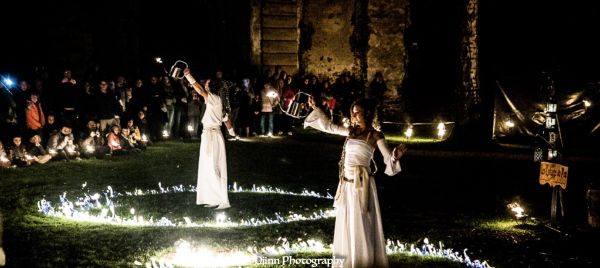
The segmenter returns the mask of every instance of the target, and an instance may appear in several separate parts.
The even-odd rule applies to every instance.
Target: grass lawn
[[[182,239],[221,251],[245,250],[249,247],[262,248],[276,244],[282,236],[290,241],[316,239],[327,245],[332,242],[334,218],[257,226],[242,226],[227,228],[201,227],[133,226],[84,222],[45,216],[38,212],[37,202],[43,198],[55,203],[64,191],[72,201],[83,194],[104,193],[109,185],[118,193],[158,188],[159,181],[163,187],[196,185],[199,142],[162,142],[137,155],[99,160],[86,160],[70,162],[52,162],[47,165],[0,171],[0,201],[4,224],[3,247],[7,253],[7,267],[110,267],[133,266],[136,260],[145,265],[151,257],[172,252],[174,244]],[[466,159],[423,158],[407,156],[402,163],[404,171],[393,178],[377,178],[386,238],[422,246],[425,237],[435,246],[441,240],[445,247],[461,252],[465,248],[472,259],[484,260],[497,267],[580,264],[588,265],[594,262],[593,254],[579,250],[579,243],[597,234],[579,232],[567,237],[539,225],[518,226],[505,211],[504,203],[508,197],[524,193],[522,199],[543,200],[546,192],[526,193],[535,183],[519,181],[515,187],[505,187],[500,178],[535,172],[528,164],[514,161],[487,161],[479,158],[467,172],[461,167]],[[234,183],[248,189],[255,185],[269,185],[287,191],[300,192],[305,189],[334,194],[337,183],[337,169],[343,138],[316,134],[306,131],[289,138],[258,138],[227,142],[229,184]],[[309,216],[332,207],[331,199],[276,194],[230,193],[231,208],[223,211],[231,222],[257,218],[273,218],[276,213]],[[195,205],[195,194],[191,192],[135,196],[121,196],[113,199],[118,216],[133,217],[129,208],[135,208],[135,215],[143,215],[145,219],[166,217],[177,222],[187,217],[194,222],[214,222],[218,212]],[[465,265],[443,259],[394,254],[389,257],[391,265],[401,267],[460,267]],[[291,254],[298,258],[326,258],[330,253],[326,251],[321,253],[309,252]]]

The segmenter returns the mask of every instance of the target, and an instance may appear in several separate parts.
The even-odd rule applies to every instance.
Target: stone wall
[[[355,73],[359,73],[359,65],[355,56],[352,51],[350,43],[350,37],[353,32],[353,27],[352,22],[355,4],[355,0],[327,1],[329,0],[303,0],[302,17],[300,23],[300,72],[314,74],[321,77],[325,76],[328,77],[340,73],[345,70]]]

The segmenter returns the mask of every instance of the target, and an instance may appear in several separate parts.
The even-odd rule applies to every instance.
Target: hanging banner
[[[565,190],[567,185],[568,167],[566,166],[554,163],[546,162],[541,162],[540,170],[539,181],[541,185],[548,184],[552,187],[558,185]]]

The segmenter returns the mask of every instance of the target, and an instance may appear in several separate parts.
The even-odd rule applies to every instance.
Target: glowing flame
[[[167,130],[163,130],[162,132],[162,136],[165,137],[169,137],[169,132]]]
[[[584,105],[586,108],[591,106],[592,105],[591,101],[587,100],[583,100]]]
[[[444,123],[439,123],[437,126],[437,134],[440,139],[444,137],[446,133],[446,129]]]
[[[190,132],[193,132],[194,131],[194,127],[190,124],[187,126],[187,130]]]
[[[517,202],[513,202],[506,206],[515,214],[516,219],[520,219],[527,216],[524,212],[524,210]]]
[[[410,126],[405,130],[404,134],[407,138],[411,138],[413,135],[414,134],[412,126]]]
[[[143,142],[147,142],[148,140],[147,136],[144,134],[143,133],[141,140]]]
[[[511,128],[515,126],[514,122],[511,120],[506,120],[505,123],[504,123],[507,128]]]
[[[155,60],[157,63],[162,64],[163,63],[161,57],[156,57]]]

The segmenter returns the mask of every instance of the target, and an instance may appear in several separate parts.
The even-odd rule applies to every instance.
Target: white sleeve
[[[315,108],[307,117],[304,122],[304,127],[311,127],[316,129],[327,133],[340,135],[345,136],[349,136],[349,128],[348,128],[334,124],[325,114],[321,109]]]
[[[384,173],[389,176],[393,176],[400,172],[401,170],[399,159],[395,159],[394,154],[395,148],[391,152],[387,144],[384,139],[379,139],[377,142],[377,146],[383,157],[384,162],[386,166],[385,171]]]

